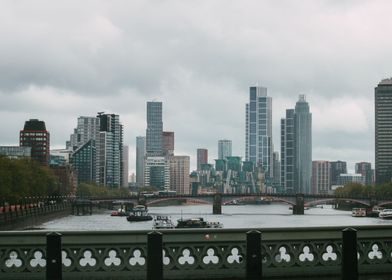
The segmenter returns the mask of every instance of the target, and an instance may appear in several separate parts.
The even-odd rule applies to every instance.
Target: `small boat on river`
[[[392,219],[392,209],[385,209],[379,212],[379,217],[383,219]]]
[[[198,218],[182,219],[177,220],[177,224],[176,228],[222,228],[223,226],[223,224],[219,222],[209,222],[204,220],[204,219],[200,217]]]
[[[352,217],[366,217],[367,213],[366,208],[353,208],[352,211]]]
[[[148,211],[144,205],[137,205],[132,209],[127,217],[127,220],[131,222],[145,221],[149,221],[153,219],[151,215],[148,214]]]
[[[113,211],[111,214],[111,216],[121,217],[126,216],[129,214],[124,210],[126,209],[121,209],[121,208],[116,211]]]
[[[174,229],[175,227],[174,223],[171,220],[168,216],[157,216],[155,217],[154,218],[153,225],[153,229]]]

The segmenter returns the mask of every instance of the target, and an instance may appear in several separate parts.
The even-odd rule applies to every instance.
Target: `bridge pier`
[[[296,205],[293,206],[293,214],[296,215],[304,215],[304,195],[302,194],[296,194]]]
[[[213,214],[222,214],[222,195],[219,193],[215,193],[213,199]]]

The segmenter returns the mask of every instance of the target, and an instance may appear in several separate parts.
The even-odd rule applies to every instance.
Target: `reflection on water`
[[[191,205],[175,206],[153,207],[149,207],[149,213],[153,215],[169,215],[173,221],[182,218],[199,217],[203,217],[208,221],[218,221],[224,224],[224,228],[256,228],[279,227],[306,227],[329,226],[344,226],[392,224],[392,220],[384,220],[377,218],[371,218],[363,217],[359,218],[351,217],[351,211],[342,211],[333,209],[329,207],[317,208],[311,208],[305,211],[305,215],[292,215],[292,210],[289,210],[288,205],[284,204],[273,203],[269,205],[248,205],[222,206],[222,215],[212,215],[212,205]],[[110,217],[110,210],[87,216],[69,216],[61,218],[39,225],[34,226],[43,230],[56,230],[60,231],[69,230],[129,230],[152,229],[152,221],[140,222],[128,222],[125,217]]]

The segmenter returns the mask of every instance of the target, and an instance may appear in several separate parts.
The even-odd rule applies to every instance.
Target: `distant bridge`
[[[125,200],[137,204],[143,204],[147,206],[155,205],[163,202],[177,200],[183,200],[187,202],[202,204],[213,204],[213,214],[221,214],[221,206],[228,203],[236,201],[240,202],[260,200],[274,202],[282,202],[291,205],[293,208],[293,214],[299,215],[304,214],[304,208],[307,207],[327,203],[333,203],[337,204],[341,202],[348,202],[360,204],[366,207],[372,207],[376,205],[381,206],[392,204],[392,198],[377,199],[373,197],[345,197],[332,195],[296,194],[284,194],[278,193],[274,194],[268,193],[245,194],[212,193],[214,194],[209,194],[187,195],[183,194],[169,195],[146,195],[132,196],[125,198],[109,198],[105,199],[99,198],[94,198],[92,199],[102,201],[107,200],[111,201],[116,200]]]

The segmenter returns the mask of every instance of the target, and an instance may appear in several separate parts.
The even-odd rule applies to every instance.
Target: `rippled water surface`
[[[181,218],[202,217],[207,221],[223,223],[224,228],[256,228],[279,227],[300,227],[333,226],[379,225],[392,225],[392,220],[384,220],[377,218],[360,217],[362,218],[351,217],[351,212],[332,209],[328,205],[321,208],[311,208],[305,211],[305,215],[293,215],[286,204],[272,204],[268,205],[250,205],[222,206],[222,215],[212,215],[212,205],[189,205],[177,206],[149,207],[149,213],[152,215],[169,215],[174,222]],[[110,217],[111,210],[96,212],[92,215],[82,216],[69,216],[57,219],[37,226],[43,230],[56,230],[60,231],[69,230],[129,230],[152,229],[152,221],[140,222],[128,222],[125,217]]]

